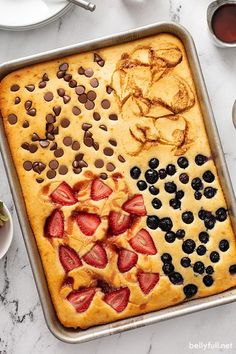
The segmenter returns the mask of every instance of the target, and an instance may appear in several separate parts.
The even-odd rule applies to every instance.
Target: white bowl
[[[13,237],[13,224],[12,217],[8,209],[4,203],[4,213],[8,216],[9,220],[1,227],[0,228],[0,259],[4,257],[4,256],[7,252],[11,244]]]

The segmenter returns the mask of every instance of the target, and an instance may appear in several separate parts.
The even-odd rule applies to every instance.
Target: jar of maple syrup
[[[236,0],[226,1],[228,0],[219,0],[211,3],[208,8],[207,13],[208,26],[210,31],[211,36],[216,45],[223,47],[236,47]]]

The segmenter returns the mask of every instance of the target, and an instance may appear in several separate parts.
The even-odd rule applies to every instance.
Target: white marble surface
[[[62,343],[52,336],[46,326],[42,312],[21,233],[19,227],[3,165],[0,159],[0,196],[11,209],[14,219],[15,230],[14,241],[6,257],[0,261],[0,354],[49,354],[54,353],[119,354],[134,353],[138,354],[171,353],[179,354],[197,352],[211,353],[236,352],[235,328],[236,324],[236,303],[179,318],[125,333],[79,345],[70,345]],[[208,38],[206,20],[206,10],[210,0],[93,0],[97,5],[96,13],[89,13],[79,9],[75,9],[61,19],[41,29],[24,32],[13,33],[0,31],[0,62],[38,52],[125,30],[153,22],[171,20],[182,23],[191,33],[196,43],[202,67],[223,145],[234,188],[236,187],[236,168],[235,132],[231,119],[231,110],[233,102],[236,97],[236,48],[225,50],[215,48]],[[228,350],[216,349],[189,349],[189,343],[232,343],[232,349]]]

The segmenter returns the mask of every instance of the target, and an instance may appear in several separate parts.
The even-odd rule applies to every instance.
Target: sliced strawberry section
[[[99,216],[98,215],[85,212],[79,212],[76,217],[76,220],[81,232],[87,236],[91,236],[94,234],[101,222],[101,220]]]
[[[129,242],[133,249],[138,252],[144,254],[153,255],[157,253],[157,250],[154,243],[152,238],[150,234],[145,229],[141,229],[134,237],[129,240]]]
[[[136,265],[138,259],[138,255],[135,253],[126,249],[123,249],[119,251],[118,260],[118,267],[120,271],[121,272],[123,273],[128,271]]]
[[[91,250],[84,256],[83,255],[83,260],[88,264],[97,268],[105,268],[108,262],[107,255],[105,249],[99,244],[95,244]]]
[[[118,235],[126,231],[131,225],[131,218],[130,216],[119,212],[111,211],[109,215],[109,225],[112,235]]]
[[[106,198],[113,192],[112,189],[99,179],[94,179],[96,180],[93,180],[91,188],[91,199],[95,200],[96,201]]]
[[[159,273],[146,273],[142,272],[138,274],[138,279],[140,287],[144,294],[147,295],[155,286],[158,283],[159,279]]]
[[[77,312],[81,313],[86,311],[89,307],[92,301],[95,294],[95,289],[91,288],[81,290],[73,291],[67,296],[67,300],[72,304]]]
[[[122,207],[122,209],[131,214],[133,214],[139,216],[145,216],[147,213],[144,203],[143,196],[140,194],[138,194],[133,197],[125,202]]]
[[[67,276],[62,284],[62,287],[70,287],[72,288],[74,283],[74,279],[73,278],[69,276],[68,278]]]
[[[128,287],[124,287],[126,288],[121,288],[117,290],[111,292],[105,295],[104,300],[107,304],[111,306],[116,312],[122,312],[127,306],[129,301],[130,291]]]
[[[66,205],[66,206],[75,204],[76,202],[77,204],[77,200],[75,197],[73,190],[66,182],[62,182],[52,193],[50,196],[53,202],[62,205]]]
[[[62,265],[66,273],[67,272],[68,272],[75,268],[80,267],[82,264],[80,258],[75,250],[68,246],[61,245],[59,248],[59,258]]]
[[[51,237],[59,237],[59,238],[63,237],[64,233],[64,216],[62,211],[58,209],[55,209],[47,219],[45,225],[45,232],[46,236]]]

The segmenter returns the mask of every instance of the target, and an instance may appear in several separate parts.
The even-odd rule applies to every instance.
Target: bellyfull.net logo
[[[229,351],[233,349],[233,347],[232,343],[228,343],[212,342],[208,341],[210,342],[203,342],[193,343],[189,342],[189,349],[194,350],[199,350],[203,351],[211,349],[210,350],[220,349],[223,350],[229,350]]]

